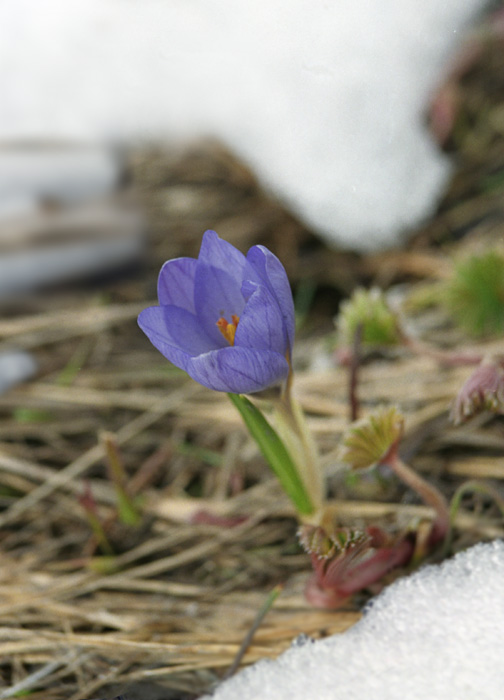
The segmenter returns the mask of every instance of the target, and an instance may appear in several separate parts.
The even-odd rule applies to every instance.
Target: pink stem
[[[440,491],[421,477],[399,458],[397,451],[397,446],[396,444],[380,462],[389,466],[403,482],[419,494],[423,501],[434,509],[437,516],[434,522],[431,537],[432,542],[437,542],[445,537],[449,530],[450,526],[450,519],[448,503]]]
[[[358,376],[360,364],[360,351],[363,329],[363,324],[359,323],[355,331],[352,353],[350,364],[349,389],[350,421],[353,422],[357,420],[359,416],[359,401],[357,393],[358,381]]]

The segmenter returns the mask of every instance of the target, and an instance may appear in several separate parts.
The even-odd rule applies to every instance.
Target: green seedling
[[[101,435],[101,442],[105,451],[107,464],[110,478],[114,486],[116,496],[118,515],[120,520],[124,525],[137,526],[141,523],[142,518],[136,500],[129,494],[127,486],[127,478],[123,462],[115,436],[111,433],[104,431]]]
[[[478,255],[474,255],[463,260],[456,264],[453,276],[446,286],[443,297],[444,304],[456,323],[469,334],[476,337],[491,336],[504,332],[504,256],[501,251],[494,249]]]
[[[350,299],[342,302],[336,322],[338,341],[341,346],[348,347],[353,345],[355,335],[359,328],[362,328],[360,342],[366,347],[381,346],[393,346],[402,344],[402,333],[397,315],[390,307],[382,291],[376,287],[369,290],[359,288],[354,291]]]
[[[97,505],[92,493],[90,485],[87,483],[85,491],[79,498],[79,503],[83,509],[92,531],[97,544],[105,556],[109,557],[113,557],[114,553],[113,549],[106,535],[102,521],[98,513]]]
[[[399,455],[399,446],[404,430],[404,416],[394,407],[382,407],[366,418],[351,425],[343,439],[342,461],[350,465],[353,470],[368,469],[379,466],[388,466],[406,485],[415,490],[425,503],[433,508],[436,514],[432,527],[431,539],[434,544],[445,538],[449,528],[449,518],[448,505],[444,497],[437,489],[422,478],[410,467],[402,461]]]

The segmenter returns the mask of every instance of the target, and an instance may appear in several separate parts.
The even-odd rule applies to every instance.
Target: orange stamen
[[[216,323],[221,333],[231,346],[235,345],[234,344],[234,340],[237,326],[240,318],[236,315],[234,313],[231,317],[233,322],[229,323],[224,317],[219,318],[219,319]]]

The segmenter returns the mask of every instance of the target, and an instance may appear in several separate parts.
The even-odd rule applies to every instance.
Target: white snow
[[[33,356],[24,351],[11,350],[0,352],[0,395],[7,391],[17,384],[32,378],[35,374],[37,370],[37,364]]]
[[[0,3],[0,139],[59,138],[114,141],[135,138],[151,139],[168,138],[175,142],[202,134],[218,137],[247,162],[264,182],[310,225],[330,239],[359,249],[390,245],[402,231],[427,215],[439,197],[450,170],[448,161],[438,153],[423,125],[423,116],[430,93],[440,79],[446,62],[461,40],[464,28],[486,4],[480,0],[260,0],[71,0],[20,0]]]
[[[425,567],[415,574],[397,581],[376,598],[360,622],[343,634],[320,641],[301,640],[275,661],[261,661],[226,682],[211,697],[215,700],[393,700],[502,700],[504,692],[504,544],[500,540],[475,546],[438,566]]]

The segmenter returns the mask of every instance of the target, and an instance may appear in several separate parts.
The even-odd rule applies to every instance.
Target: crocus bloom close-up
[[[140,313],[138,321],[141,328],[156,348],[175,365],[184,370],[199,383],[214,390],[235,393],[252,393],[280,384],[287,378],[290,370],[290,360],[294,335],[294,309],[291,291],[285,270],[279,260],[264,246],[253,246],[246,257],[232,245],[220,239],[214,231],[205,231],[198,259],[180,258],[168,261],[162,267],[158,282],[159,306],[149,307]]]

